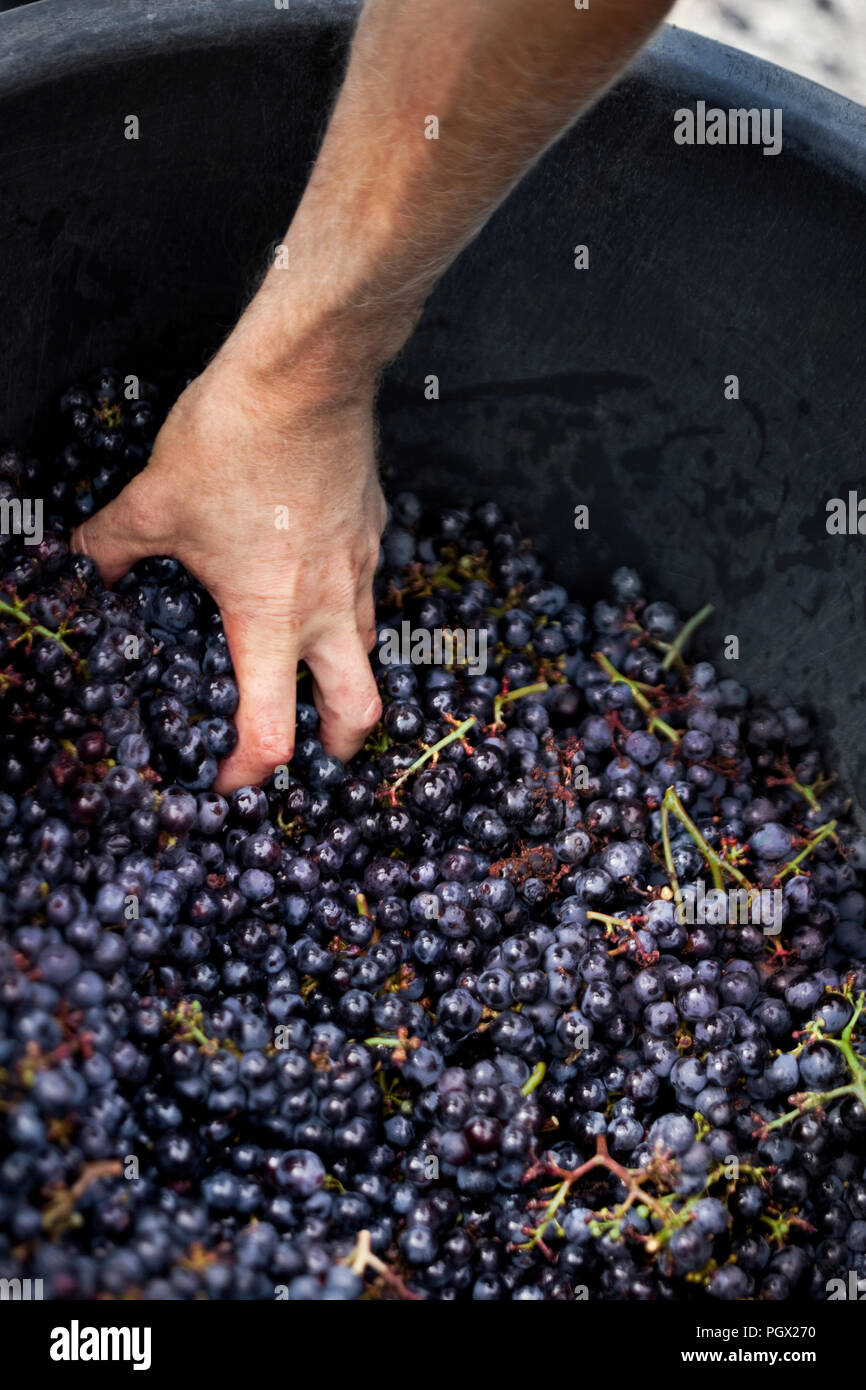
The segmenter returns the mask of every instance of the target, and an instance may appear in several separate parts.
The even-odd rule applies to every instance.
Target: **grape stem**
[[[618,955],[628,948],[629,942],[634,943],[638,959],[645,964],[654,963],[658,958],[658,951],[645,952],[637,940],[634,923],[638,922],[645,923],[646,919],[644,914],[636,913],[627,918],[622,918],[592,910],[587,910],[586,915],[588,920],[598,921],[604,924],[606,937],[615,940],[616,949],[609,951],[607,955]]]
[[[592,656],[614,683],[622,683],[628,687],[635,702],[648,718],[650,730],[657,730],[674,743],[678,743],[681,735],[656,713],[650,701],[640,688],[640,683],[627,677],[617,670],[606,656],[599,651]]]
[[[528,1096],[540,1085],[546,1073],[546,1064],[540,1061],[534,1068],[529,1077],[520,1089],[524,1097]]]
[[[761,1126],[761,1133],[767,1133],[784,1125],[815,1109],[822,1108],[829,1102],[849,1095],[855,1097],[866,1110],[866,1064],[854,1050],[852,1042],[853,1035],[866,1003],[866,993],[861,993],[855,1004],[849,985],[840,994],[853,1005],[852,1016],[837,1038],[824,1034],[821,1017],[812,1020],[803,1030],[811,1041],[821,1041],[835,1047],[842,1053],[852,1079],[847,1083],[825,1092],[799,1092],[788,1097],[795,1105],[794,1109]]]
[[[595,1237],[610,1233],[615,1239],[623,1239],[623,1220],[633,1207],[643,1220],[654,1219],[659,1225],[646,1236],[634,1230],[630,1233],[644,1242],[648,1254],[655,1254],[666,1245],[674,1233],[692,1220],[697,1203],[718,1182],[727,1176],[723,1165],[708,1172],[701,1191],[683,1200],[675,1189],[656,1196],[646,1190],[647,1182],[670,1187],[676,1180],[679,1170],[671,1155],[659,1147],[645,1167],[629,1170],[609,1155],[605,1135],[597,1137],[597,1153],[574,1170],[563,1169],[547,1156],[537,1161],[524,1176],[524,1183],[547,1173],[561,1180],[540,1198],[528,1203],[528,1208],[540,1208],[540,1218],[535,1226],[527,1225],[524,1229],[528,1239],[523,1245],[510,1247],[528,1250],[538,1247],[548,1259],[555,1258],[544,1238],[550,1227],[559,1238],[565,1234],[556,1214],[567,1198],[575,1182],[595,1169],[604,1167],[626,1188],[625,1198],[613,1209],[603,1208],[594,1214],[588,1225]],[[748,1178],[766,1187],[765,1170],[744,1164],[738,1171],[738,1178]],[[790,1224],[794,1224],[797,1218],[791,1217]]]
[[[343,1261],[357,1276],[362,1277],[368,1268],[375,1270],[395,1291],[402,1300],[422,1301],[421,1296],[408,1288],[402,1279],[381,1260],[371,1249],[371,1235],[369,1230],[363,1230],[359,1232],[355,1247]]]
[[[644,1190],[642,1184],[657,1175],[649,1166],[636,1174],[625,1168],[608,1154],[606,1135],[598,1135],[596,1154],[575,1169],[567,1170],[546,1157],[539,1160],[524,1175],[523,1181],[527,1182],[543,1174],[561,1179],[549,1199],[529,1203],[542,1208],[541,1219],[535,1227],[528,1226],[523,1229],[529,1238],[524,1244],[513,1248],[529,1250],[539,1246],[549,1259],[551,1253],[544,1240],[545,1233],[552,1223],[560,1235],[563,1231],[556,1219],[556,1212],[566,1199],[574,1183],[596,1168],[604,1167],[624,1184],[628,1192],[626,1207],[638,1199],[653,1211],[663,1223],[666,1219],[666,1213],[659,1200]]]
[[[504,724],[501,715],[502,706],[517,699],[533,694],[543,693],[549,689],[547,681],[543,681],[521,687],[509,692],[501,692],[494,697],[494,716],[492,726],[493,732],[497,732]]]
[[[796,870],[802,861],[812,853],[818,845],[835,832],[837,821],[833,820],[823,826],[814,834],[795,858],[785,864],[776,876],[776,881],[780,882],[789,873]]]
[[[693,633],[714,611],[714,605],[707,604],[688,620],[682,628],[674,641],[668,649],[661,663],[663,669],[668,670],[681,656],[683,648]]]
[[[122,1166],[120,1160],[98,1160],[85,1166],[76,1182],[69,1188],[57,1187],[52,1190],[47,1204],[42,1214],[42,1226],[51,1237],[59,1236],[73,1221],[76,1206],[79,1199],[93,1183],[104,1178],[121,1176]]]
[[[723,873],[727,873],[752,894],[754,887],[740,870],[719,855],[709,844],[685,809],[674,787],[670,785],[665,792],[661,807],[661,821],[663,848],[666,865],[677,900],[679,900],[680,890],[674,867],[669,831],[669,817],[672,813],[686,830],[708,863],[715,889],[723,889]]]
[[[455,726],[450,733],[444,736],[434,744],[425,747],[423,753],[390,784],[387,789],[388,793],[393,800],[397,791],[411,775],[421,770],[429,760],[437,761],[439,754],[445,747],[458,740],[464,738],[469,731],[477,722],[476,716],[471,716]]]
[[[35,622],[19,600],[12,604],[0,599],[0,613],[7,614],[16,620],[26,631],[29,636],[37,635],[51,640],[57,643],[68,657],[77,662],[80,656],[62,636],[42,624]]]
[[[455,722],[453,729],[434,744],[426,746],[418,758],[384,789],[392,804],[396,804],[396,793],[409,777],[423,768],[428,761],[436,762],[441,751],[450,744],[464,740],[471,729],[478,724],[477,716],[471,716],[460,722]],[[540,682],[497,695],[494,700],[494,721],[491,727],[494,732],[501,725],[501,709],[504,704],[531,694],[540,693],[549,688],[546,682]]]

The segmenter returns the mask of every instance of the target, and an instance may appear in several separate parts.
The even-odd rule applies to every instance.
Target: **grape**
[[[235,747],[238,691],[221,621],[208,597],[175,559],[147,558],[107,592],[87,557],[69,555],[63,533],[122,488],[164,415],[153,392],[127,403],[113,374],[64,394],[60,455],[43,477],[49,525],[30,555],[14,536],[2,547],[0,792],[0,1059],[6,1132],[0,1157],[0,1275],[43,1278],[46,1297],[271,1299],[354,1300],[366,1294],[438,1300],[561,1299],[583,1284],[593,1300],[819,1299],[866,1256],[863,991],[866,987],[866,854],[835,790],[820,791],[820,813],[801,789],[825,784],[819,740],[806,714],[770,692],[759,702],[708,662],[663,664],[684,623],[670,603],[645,601],[640,575],[621,567],[591,614],[554,581],[495,502],[428,512],[410,493],[396,499],[375,585],[378,628],[459,628],[488,636],[488,670],[373,662],[384,708],[381,726],[347,768],[324,749],[309,685],[299,681],[296,754],[285,776],[223,798],[212,789],[219,761]],[[696,909],[715,881],[708,850],[729,860],[723,887],[781,888],[781,931]],[[0,484],[13,497],[25,464],[9,450],[0,457]],[[671,863],[693,920],[672,899]],[[141,1165],[137,1184],[123,1177],[129,1154]]]

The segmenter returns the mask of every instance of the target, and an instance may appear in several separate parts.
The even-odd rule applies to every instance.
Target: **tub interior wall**
[[[863,537],[826,534],[826,500],[864,486],[864,332],[861,314],[864,188],[817,163],[794,139],[776,157],[758,147],[676,147],[672,115],[688,94],[659,79],[650,62],[631,74],[538,164],[438,286],[408,347],[386,374],[380,398],[383,471],[391,491],[407,485],[444,504],[493,496],[532,533],[556,577],[591,599],[603,593],[610,569],[625,562],[642,570],[652,595],[675,600],[686,615],[709,600],[717,608],[696,649],[759,692],[782,687],[794,701],[821,707],[824,732],[849,784],[866,802],[866,756],[859,728],[866,693]],[[0,365],[0,434],[38,445],[46,409],[65,384],[105,364],[171,384],[201,368],[227,332],[284,230],[303,187],[344,61],[346,23],[320,17],[272,43],[239,29],[229,45],[185,43],[66,70],[50,83],[0,86],[0,252],[4,286]],[[739,636],[740,660],[722,659],[723,638]],[[589,506],[589,530],[574,530],[574,508]],[[140,139],[123,138],[128,114],[139,117]],[[576,246],[589,247],[589,269],[574,268]],[[738,377],[739,399],[726,399],[726,378]],[[430,377],[438,379],[438,399],[427,399]]]

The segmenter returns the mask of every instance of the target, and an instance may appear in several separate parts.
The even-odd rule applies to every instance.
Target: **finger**
[[[331,631],[313,648],[303,653],[312,674],[314,699],[321,721],[319,736],[326,751],[346,762],[362,745],[365,737],[381,716],[381,702],[362,638],[355,626],[347,621],[345,627]]]
[[[240,695],[235,721],[238,733],[237,747],[220,769],[215,787],[224,796],[242,786],[256,784],[273,775],[275,769],[290,762],[294,748],[296,701],[297,642],[293,633],[268,620],[224,613],[223,621]]]
[[[166,541],[161,538],[156,523],[156,504],[147,485],[135,478],[111,503],[74,529],[70,539],[70,551],[89,555],[94,561],[104,582],[109,585],[115,583],[134,563],[148,555],[166,553]]]

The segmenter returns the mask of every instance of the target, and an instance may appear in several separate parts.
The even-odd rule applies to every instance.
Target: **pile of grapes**
[[[396,498],[375,588],[380,629],[484,634],[487,666],[377,663],[385,717],[348,767],[323,752],[302,676],[295,757],[266,783],[223,798],[211,789],[218,763],[234,746],[237,691],[218,612],[176,561],[148,559],[108,592],[88,558],[70,555],[63,537],[145,462],[160,413],[106,374],[61,402],[66,441],[47,469],[10,451],[0,456],[0,498],[44,497],[44,538],[0,537],[0,1278],[42,1279],[45,1298],[822,1300],[866,1271],[866,902],[861,888],[866,846],[848,819],[846,795],[824,774],[808,716],[782,698],[759,701],[708,661],[688,666],[684,655],[702,614],[685,623],[667,602],[647,602],[637,573],[622,567],[591,614],[545,577],[538,557],[494,503],[425,515],[414,496]],[[752,911],[760,888],[778,910],[763,920]]]

